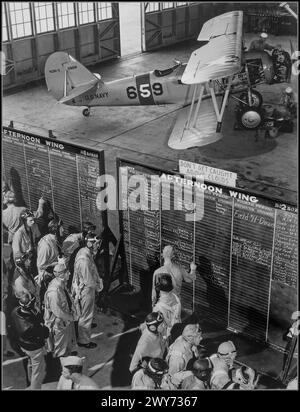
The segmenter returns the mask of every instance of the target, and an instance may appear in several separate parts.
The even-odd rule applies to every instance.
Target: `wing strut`
[[[219,110],[216,98],[215,91],[213,86],[213,82],[211,80],[208,84],[209,89],[212,99],[215,112],[217,119],[217,125],[216,132],[220,132],[221,131],[222,121],[225,110],[225,108],[227,104],[231,86],[233,78],[233,76],[229,76],[231,77],[228,77],[228,82],[223,98],[221,105],[220,110]]]
[[[222,121],[227,103],[233,78],[233,76],[229,76],[227,86],[225,90],[221,104],[220,109],[219,108],[216,96],[214,85],[214,81],[207,82],[206,84],[212,99],[213,104],[213,108],[217,119],[217,125],[216,132],[221,132]],[[200,88],[198,93],[198,88],[199,84],[196,84],[194,87],[190,109],[188,114],[188,118],[186,123],[185,130],[188,130],[196,127],[196,125],[205,89],[205,85],[200,83]],[[197,105],[194,104],[197,102]]]

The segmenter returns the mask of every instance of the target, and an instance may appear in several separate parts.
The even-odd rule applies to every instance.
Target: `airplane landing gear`
[[[248,107],[259,108],[262,106],[263,100],[262,96],[259,92],[255,90],[251,90],[250,93],[246,91],[239,96],[239,99],[244,102],[247,102]]]
[[[82,112],[82,113],[85,117],[89,117],[90,115],[90,108],[88,107],[89,108],[85,108]]]

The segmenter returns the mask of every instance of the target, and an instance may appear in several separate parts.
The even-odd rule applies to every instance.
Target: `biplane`
[[[262,103],[262,95],[253,88],[261,82],[270,83],[274,75],[273,63],[270,55],[263,51],[246,51],[243,45],[243,11],[232,11],[211,19],[203,25],[197,40],[206,43],[191,54],[189,61],[185,63],[176,60],[171,68],[160,70],[156,69],[147,73],[108,82],[103,81],[100,74],[91,72],[67,53],[58,51],[48,57],[45,67],[45,76],[48,89],[59,103],[76,106],[84,106],[83,115],[88,117],[92,106],[126,106],[179,104],[185,109],[180,112],[169,140],[169,146],[175,149],[180,149],[204,145],[220,139],[222,123],[229,96],[240,94],[234,97],[245,107],[241,121],[243,126],[248,129],[253,129],[259,126],[261,119],[258,109]]]

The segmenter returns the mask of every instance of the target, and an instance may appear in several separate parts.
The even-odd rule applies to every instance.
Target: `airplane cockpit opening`
[[[174,72],[174,70],[175,70],[183,64],[181,62],[177,62],[173,67],[166,69],[161,70],[157,69],[154,70],[154,75],[157,77],[163,77],[168,75]]]

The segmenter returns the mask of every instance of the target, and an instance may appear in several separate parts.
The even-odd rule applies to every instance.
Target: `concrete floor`
[[[227,111],[223,125],[224,136],[222,140],[208,146],[181,151],[176,151],[169,148],[167,143],[172,125],[179,107],[175,105],[157,107],[93,108],[90,118],[84,118],[81,113],[83,109],[57,104],[48,92],[44,83],[32,86],[4,96],[2,105],[3,125],[7,125],[13,119],[15,128],[47,136],[50,128],[58,139],[92,148],[105,150],[106,173],[116,175],[116,158],[120,157],[157,167],[172,170],[177,168],[179,158],[232,171],[238,174],[238,185],[266,193],[266,191],[284,199],[295,199],[297,192],[297,134],[280,134],[271,144],[264,141],[255,142],[253,133],[246,131],[232,132],[234,119],[231,110]],[[94,330],[95,340],[99,345],[97,349],[88,352],[80,351],[80,355],[87,355],[87,374],[92,375],[101,388],[129,388],[130,380],[127,369],[138,337],[136,330],[124,335],[115,336],[137,326],[137,322],[132,318],[127,320],[117,315],[98,313],[98,327]],[[145,72],[157,68],[162,69],[172,66],[172,59],[177,58],[187,62],[191,51],[198,47],[197,42],[189,42],[155,52],[103,64],[93,68],[93,71],[101,73],[103,81],[107,81]],[[277,378],[282,366],[282,354],[261,347],[257,349],[241,340],[240,361],[250,365]],[[3,387],[14,389],[26,387],[22,362],[10,363],[8,359],[4,359]],[[281,90],[285,88],[286,84],[272,86],[260,85],[266,102],[275,102]],[[109,212],[109,223],[114,233],[118,234],[118,212]],[[269,37],[269,43],[274,44],[279,42],[289,51],[289,38],[275,38]],[[262,384],[262,388],[280,388],[278,382],[272,380]],[[211,342],[214,346],[228,331],[217,331],[216,336]],[[216,333],[212,326],[207,327],[207,333]],[[250,42],[252,35],[246,35],[246,45]],[[293,75],[292,86],[296,86],[297,78]],[[296,39],[292,39],[297,51]]]
[[[116,175],[116,158],[120,157],[169,170],[178,169],[178,159],[188,160],[238,173],[237,186],[275,196],[280,199],[296,201],[297,183],[297,130],[289,134],[279,134],[275,140],[270,142],[260,139],[256,143],[253,131],[233,131],[234,117],[232,113],[234,102],[230,102],[226,112],[222,129],[224,136],[220,141],[203,147],[184,150],[174,150],[168,147],[168,140],[177,113],[180,109],[178,105],[127,107],[94,107],[89,118],[82,117],[82,108],[58,104],[47,91],[45,83],[34,86],[29,86],[15,93],[11,92],[3,97],[2,113],[4,125],[8,125],[12,119],[16,128],[47,136],[50,128],[58,139],[96,149],[105,149],[106,173]],[[101,74],[103,81],[108,81],[149,71],[156,68],[162,69],[172,66],[174,57],[186,62],[192,50],[198,47],[197,42],[191,41],[161,50],[111,62],[106,62],[90,69]],[[281,91],[287,87],[286,83],[275,85],[261,85],[257,88],[262,92],[265,102],[276,102]],[[290,50],[289,37],[280,37],[270,36],[269,43],[276,44],[280,41],[284,48]],[[117,214],[111,213],[110,224],[113,231],[118,234]],[[293,88],[297,90],[297,77],[293,75],[291,81]],[[247,46],[254,35],[247,34],[244,39]],[[292,39],[295,51],[297,49],[297,39]]]

